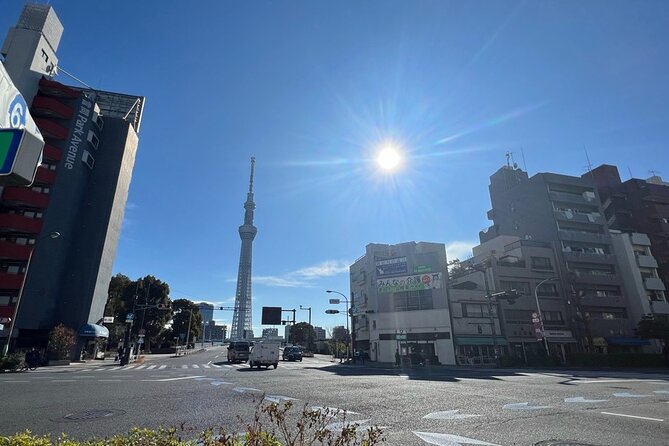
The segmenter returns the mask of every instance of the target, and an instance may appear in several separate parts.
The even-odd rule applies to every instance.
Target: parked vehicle
[[[283,360],[292,361],[302,361],[303,357],[302,351],[300,347],[293,346],[289,346],[284,348],[282,358]]]
[[[278,365],[279,357],[279,342],[261,341],[254,344],[249,355],[249,363],[251,368],[255,367],[259,368],[263,366],[267,367],[272,366],[276,369]]]
[[[247,341],[234,341],[229,343],[228,348],[227,358],[228,362],[246,362],[249,358],[249,354],[251,343]]]

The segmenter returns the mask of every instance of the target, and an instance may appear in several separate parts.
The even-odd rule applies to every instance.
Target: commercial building
[[[529,355],[543,354],[547,344],[551,355],[564,358],[566,353],[576,349],[576,340],[570,327],[574,321],[574,308],[569,308],[569,299],[560,282],[557,257],[550,243],[507,235],[495,237],[473,248],[472,265],[478,265],[479,271],[467,271],[451,280],[449,289],[453,310],[455,341],[459,355],[466,357],[489,354],[494,341],[485,335],[461,338],[455,329],[457,310],[455,304],[463,289],[472,292],[485,292],[487,279],[490,295],[506,291],[518,291],[511,299],[500,297],[493,300],[492,315],[496,319],[498,311],[501,328],[495,332],[502,335],[502,340],[494,340],[507,353],[526,360]],[[463,318],[482,315],[489,317],[489,310],[484,304],[463,302],[461,313]],[[482,333],[490,333],[489,323]],[[541,332],[541,323],[537,319],[543,322],[543,332]],[[471,344],[479,347],[472,349]]]
[[[275,339],[279,337],[278,334],[278,328],[264,328],[262,331],[262,338],[265,339]]]
[[[49,331],[60,323],[79,331],[79,348],[94,348],[93,337],[106,335],[107,329],[98,325],[102,319],[136,154],[144,101],[143,97],[68,86],[51,79],[58,71],[56,54],[63,28],[54,11],[49,5],[25,5],[17,26],[10,30],[2,48],[3,64],[27,102],[31,103],[31,113],[46,142],[41,166],[31,187],[6,187],[1,191],[0,210],[0,316],[15,319],[14,339],[18,336],[18,347],[45,346]],[[0,335],[6,339],[10,333],[5,329]]]
[[[214,305],[209,303],[201,302],[197,304],[198,306],[199,312],[204,323],[210,323],[213,319]]]
[[[367,352],[371,361],[394,362],[396,350],[406,362],[427,361],[432,363],[455,364],[455,358],[447,293],[448,279],[445,245],[440,243],[409,242],[394,245],[367,244],[365,254],[350,267],[350,287],[352,294],[352,337],[354,341],[354,351]]]
[[[215,321],[211,321],[208,325],[206,336],[206,339],[213,342],[224,342],[227,338],[227,325],[216,325]]]
[[[317,326],[314,327],[315,336],[315,340],[325,340],[326,338],[326,331],[324,328]]]
[[[567,309],[576,338],[584,349],[602,351],[616,349],[625,350],[636,342],[633,336],[634,324],[628,314],[628,299],[624,292],[607,223],[597,189],[590,176],[577,177],[547,173],[540,173],[530,177],[520,169],[506,165],[491,176],[489,186],[492,208],[487,215],[494,225],[479,234],[482,244],[501,235],[512,235],[524,240],[535,240],[548,243],[555,251],[556,261],[553,273],[557,278],[555,282],[559,293],[563,290],[569,296]]]

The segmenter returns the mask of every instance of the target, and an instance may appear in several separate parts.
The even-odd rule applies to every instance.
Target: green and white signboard
[[[442,288],[442,272],[437,273],[421,274],[383,279],[377,279],[377,291],[379,294],[386,293],[392,293],[412,291],[416,291]]]

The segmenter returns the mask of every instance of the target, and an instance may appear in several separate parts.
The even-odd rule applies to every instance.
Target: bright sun
[[[376,160],[378,164],[383,170],[390,171],[395,170],[399,165],[401,161],[401,156],[399,151],[395,148],[391,146],[385,146],[378,154]]]

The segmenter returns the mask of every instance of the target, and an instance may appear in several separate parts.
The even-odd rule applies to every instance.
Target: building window
[[[553,269],[550,258],[544,257],[531,257],[532,267],[532,269],[549,270],[553,270]]]
[[[552,296],[554,297],[559,295],[558,292],[557,285],[553,283],[543,283],[538,287],[537,291],[537,295],[540,296]]]
[[[504,310],[504,316],[507,322],[511,324],[530,324],[532,319],[532,315],[533,311],[531,310]]]
[[[395,311],[412,311],[433,309],[432,289],[429,290],[423,290],[397,293],[393,293],[392,298],[393,298]]]
[[[84,150],[82,157],[82,162],[92,170],[94,168],[95,160],[92,156],[89,151]]]
[[[543,320],[546,322],[550,322],[563,323],[563,319],[562,312],[558,311],[543,311]]]
[[[653,302],[661,302],[665,301],[665,297],[664,292],[657,290],[648,290],[647,293],[648,299]]]
[[[464,317],[478,318],[485,317],[490,317],[489,307],[488,304],[470,303],[462,303],[462,313]],[[492,310],[493,317],[497,315],[495,307],[493,305]]]
[[[608,320],[623,319],[627,319],[627,315],[625,309],[613,309],[606,311],[593,311],[585,312],[586,317],[593,319]]]
[[[527,295],[530,295],[530,286],[529,282],[524,282],[510,281],[500,280],[500,286],[501,290],[505,291],[509,291],[514,290],[519,291]]]

